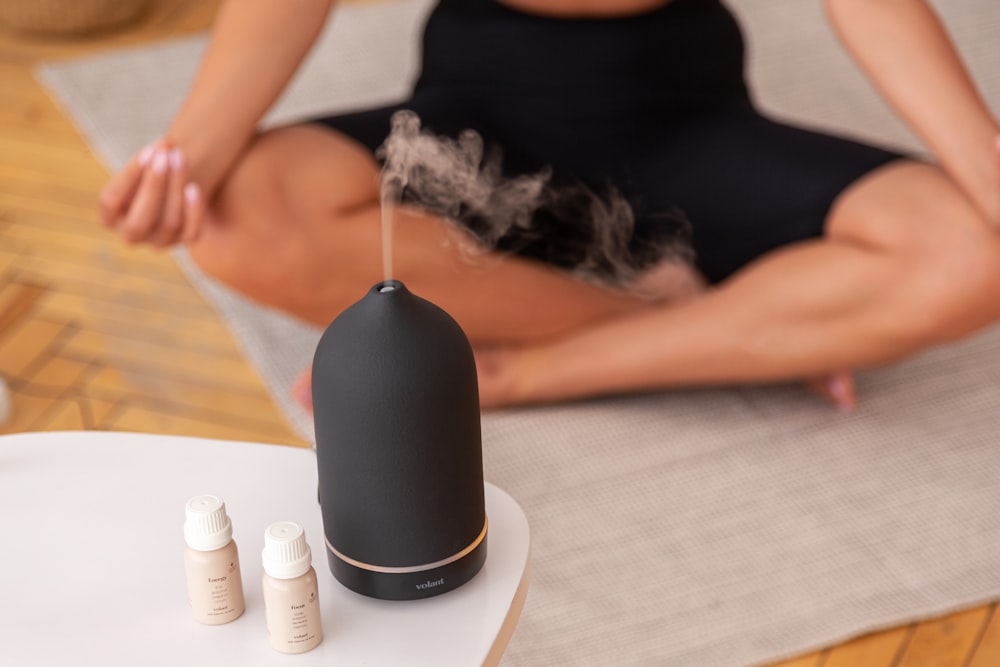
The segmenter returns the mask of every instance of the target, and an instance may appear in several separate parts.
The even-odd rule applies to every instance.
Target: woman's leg
[[[266,132],[253,143],[217,195],[206,230],[190,250],[194,259],[206,272],[256,300],[323,326],[382,278],[378,168],[369,151],[347,137],[318,126],[296,126]],[[404,281],[414,292],[440,305],[458,320],[473,341],[516,343],[562,334],[585,325],[647,308],[650,301],[582,283],[541,264],[513,257],[479,254],[472,263],[466,237],[447,222],[409,210],[397,210],[393,236],[394,276]],[[689,274],[683,282],[688,289],[691,283]]]
[[[899,359],[935,344],[959,338],[1000,319],[1000,234],[988,225],[950,179],[938,167],[900,160],[871,173],[842,193],[829,214],[824,238],[786,246],[757,260],[705,295],[673,307],[667,306],[591,326],[557,340],[520,350],[480,355],[481,395],[484,405],[553,400],[598,394],[686,385],[778,381],[875,366]]]

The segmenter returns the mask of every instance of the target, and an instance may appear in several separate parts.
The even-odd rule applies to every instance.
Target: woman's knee
[[[269,257],[269,266],[280,266],[305,251],[310,239],[336,223],[337,217],[377,202],[378,172],[373,158],[366,150],[349,139],[319,127],[303,125],[265,131],[256,137],[231,170],[213,199],[205,229],[191,249],[194,258],[206,271],[226,282],[237,282],[252,267],[261,272],[260,257]]]
[[[845,194],[838,202],[828,226],[829,235],[883,255],[894,277],[890,306],[883,320],[904,345],[918,347],[958,339],[1000,318],[1000,232],[990,227],[975,208],[943,171],[930,165],[915,163],[900,163],[883,170]]]
[[[942,239],[936,247],[926,249],[921,255],[903,259],[910,262],[910,280],[901,289],[912,290],[918,297],[912,317],[918,329],[932,343],[948,342],[959,339],[1000,319],[1000,234],[983,224],[973,225],[956,224],[950,235]]]
[[[373,157],[366,149],[347,137],[315,125],[295,125],[265,131],[257,136],[231,171],[216,198],[215,215],[232,225],[248,224],[262,219],[269,224],[293,225],[312,223],[317,218],[355,209],[378,200],[378,169]]]
[[[317,128],[291,127],[264,132],[256,138],[234,166],[213,199],[205,225],[196,241],[189,246],[191,258],[209,275],[255,300],[320,321],[327,313],[313,313],[308,287],[337,226],[338,215],[354,206],[377,201],[375,180],[377,176],[373,159],[345,139]],[[367,178],[357,176],[358,171],[367,174]]]
[[[940,235],[949,234],[947,219],[956,214],[956,209],[967,208],[964,198],[944,172],[934,165],[908,160],[898,160],[869,173],[844,190],[835,201],[827,218],[825,232],[828,237],[857,244],[875,251],[890,253],[919,253],[938,244]]]

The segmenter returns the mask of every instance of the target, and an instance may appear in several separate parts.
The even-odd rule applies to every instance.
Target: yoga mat
[[[844,417],[797,387],[688,390],[488,414],[483,420],[486,478],[518,498],[533,528],[533,579],[524,615],[504,660],[504,665],[654,665],[704,667],[761,664],[844,640],[857,634],[910,622],[1000,597],[1000,400],[1000,328],[958,344],[941,347],[904,363],[858,377],[864,405],[856,414]],[[822,18],[820,2],[739,0],[730,3],[745,26],[751,57],[749,75],[761,107],[782,118],[917,152],[922,148],[897,121],[837,46]],[[183,97],[206,40],[201,36],[40,67],[38,75],[112,170],[163,130]],[[269,124],[403,99],[417,69],[416,37],[430,3],[422,0],[340,7],[301,73],[265,121]],[[310,361],[318,330],[250,302],[207,278],[181,253],[177,255],[193,282],[219,310],[294,426],[309,437],[312,423],[289,399],[289,384]],[[993,0],[936,2],[994,111],[1000,109],[1000,6]]]

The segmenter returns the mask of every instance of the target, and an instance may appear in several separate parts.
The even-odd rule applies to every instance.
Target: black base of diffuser
[[[431,597],[456,589],[470,580],[477,574],[485,563],[487,551],[487,539],[484,535],[479,544],[472,550],[457,560],[432,569],[413,572],[384,572],[367,569],[344,561],[327,546],[327,552],[330,568],[336,579],[347,588],[365,596],[388,600],[413,600]]]

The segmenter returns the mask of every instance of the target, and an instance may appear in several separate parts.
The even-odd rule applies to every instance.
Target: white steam
[[[485,250],[517,253],[554,264],[582,278],[614,286],[625,286],[633,282],[647,269],[665,260],[691,260],[687,221],[675,214],[666,217],[674,222],[678,232],[652,242],[638,243],[634,240],[635,218],[632,205],[614,188],[600,196],[583,184],[553,186],[549,168],[534,174],[507,177],[503,173],[499,151],[485,152],[483,140],[474,130],[464,130],[456,140],[422,131],[419,117],[411,111],[399,111],[392,117],[390,134],[376,154],[383,161],[382,182],[382,207],[400,202],[416,206],[460,224]]]

